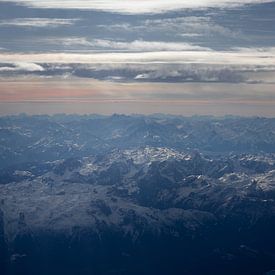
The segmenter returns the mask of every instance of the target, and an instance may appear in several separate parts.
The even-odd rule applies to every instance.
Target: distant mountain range
[[[0,117],[0,269],[5,274],[188,274],[268,274],[275,268],[275,119],[228,117],[223,118],[205,117],[186,118],[178,116],[153,115],[149,116],[79,116],[75,115],[37,116]]]
[[[233,152],[244,153],[274,152],[275,144],[275,119],[259,118],[239,118],[231,117],[220,119],[216,118],[200,117],[185,118],[183,117],[158,115],[152,116],[136,116],[114,115],[109,117],[99,116],[67,116],[63,115],[49,116],[24,116],[4,117],[0,118],[0,167],[5,168],[13,164],[24,163],[39,160],[43,161],[60,159],[108,152],[113,149],[135,149],[143,146],[164,147],[179,150],[199,150],[200,152],[225,154]]]

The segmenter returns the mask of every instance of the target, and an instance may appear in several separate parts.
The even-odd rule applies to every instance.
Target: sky
[[[38,0],[0,0],[0,115],[24,113],[34,114],[47,113],[99,113],[103,114],[122,113],[160,113],[188,115],[235,115],[275,117],[275,1],[261,0],[244,0],[240,1],[226,0],[100,0]]]

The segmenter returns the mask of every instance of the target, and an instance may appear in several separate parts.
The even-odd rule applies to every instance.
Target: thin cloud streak
[[[47,53],[35,54],[13,53],[0,53],[0,62],[5,63],[14,63],[19,61],[33,63],[58,63],[62,64],[66,63],[77,64],[93,64],[97,63],[106,64],[116,64],[131,63],[144,64],[148,63],[187,64],[214,64],[221,65],[225,64],[230,65],[245,65],[274,66],[275,62],[275,48],[261,49],[254,49],[252,48],[247,51],[245,50],[225,51],[162,51],[158,52],[118,53],[92,53],[88,54],[72,53]]]
[[[53,38],[41,39],[41,40],[51,44],[59,45],[61,44],[68,47],[73,47],[86,46],[91,49],[100,49],[103,53],[105,49],[106,50],[136,51],[188,51],[209,51],[212,49],[205,47],[203,47],[189,43],[179,42],[152,41],[137,40],[131,41],[119,41],[103,39],[96,39],[90,40],[84,37],[65,37],[63,38]],[[77,49],[74,51],[77,52]]]
[[[23,27],[42,28],[49,28],[63,26],[68,26],[72,25],[77,21],[80,19],[70,19],[50,18],[17,18],[15,19],[5,20],[1,20],[0,23],[0,27],[10,26],[17,27]]]

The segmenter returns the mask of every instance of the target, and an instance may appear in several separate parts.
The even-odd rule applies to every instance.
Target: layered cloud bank
[[[141,104],[147,105],[146,110],[141,107],[140,112],[192,113],[209,114],[224,114],[228,113],[271,116],[275,114],[273,108],[275,97],[275,1],[248,0],[243,1],[217,0],[185,1],[145,0],[68,1],[0,0],[0,101],[2,112],[12,113],[5,104],[21,104],[14,109],[26,111],[26,106],[46,103],[49,109],[53,102],[58,103],[59,109],[67,111],[71,101],[79,107],[76,111],[81,111],[81,106],[91,106],[106,113],[105,106],[111,112],[124,112],[138,111]],[[189,105],[194,107],[187,110]]]
[[[73,76],[97,79],[102,80],[108,80],[124,82],[134,81],[185,82],[213,82],[236,83],[275,83],[274,79],[275,69],[275,52],[274,48],[262,49],[238,49],[228,52],[208,50],[202,51],[166,51],[144,52],[142,43],[140,43],[138,52],[116,52],[74,53],[42,53],[38,54],[10,53],[4,53],[0,54],[0,74],[7,76],[13,72],[13,75],[35,74],[41,77],[53,77],[58,76],[67,78]],[[163,43],[159,46],[169,49],[170,43]],[[146,48],[149,47],[149,43],[145,43]],[[172,47],[176,46],[172,43]]]

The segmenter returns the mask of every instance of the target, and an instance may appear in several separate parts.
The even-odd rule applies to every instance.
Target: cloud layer
[[[272,1],[264,0],[244,0],[240,1],[232,0],[196,0],[192,1],[188,0],[169,0],[171,1],[163,0],[127,0],[129,1],[121,0],[77,0],[79,1],[71,0],[62,1],[58,0],[44,0],[40,1],[34,0],[9,0],[18,3],[41,8],[48,8],[71,9],[87,9],[117,12],[121,13],[122,12],[134,14],[143,13],[159,13],[169,11],[182,9],[186,9],[218,7],[233,7],[248,4],[266,3]]]
[[[140,110],[144,112],[159,111],[169,113],[184,113],[190,106],[189,113],[233,113],[243,113],[246,106],[249,114],[274,115],[275,89],[275,1],[261,0],[190,0],[78,0],[12,0],[8,1],[0,0],[0,112],[26,111],[27,106],[32,109],[39,104],[38,112],[48,108],[48,112],[54,112],[53,105],[58,106],[57,111],[68,110],[69,106],[78,106],[77,112],[90,109],[112,112],[131,112]],[[6,105],[14,106],[8,111]]]
[[[55,63],[96,64],[96,63],[103,64],[110,64],[137,63],[141,64],[154,63],[181,64],[212,64],[221,65],[225,64],[230,65],[257,66],[274,66],[275,62],[275,48],[237,48],[239,49],[224,52],[222,51],[157,51],[153,52],[147,51],[142,52],[104,53],[83,53],[85,54],[77,53],[43,53],[39,54],[9,53],[0,53],[0,60],[3,62],[9,62],[13,63],[19,60],[23,62],[42,63]]]

